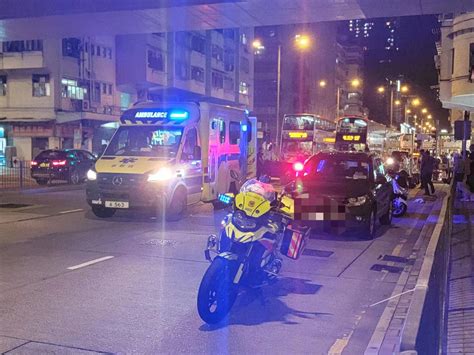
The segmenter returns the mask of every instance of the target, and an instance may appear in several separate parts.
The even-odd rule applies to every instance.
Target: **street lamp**
[[[420,99],[416,98],[412,100],[411,103],[412,105],[416,107],[420,105],[421,103]]]
[[[424,114],[428,113],[428,110],[425,108],[424,108],[420,111]]]
[[[407,93],[409,90],[408,86],[406,85],[405,85],[401,87],[401,92],[403,93]]]
[[[277,53],[277,86],[276,109],[276,134],[278,149],[281,149],[281,136],[279,140],[278,138],[280,136],[280,113],[281,79],[281,66],[282,44],[278,42]],[[302,34],[297,34],[294,39],[294,43],[297,48],[301,50],[305,50],[309,48],[311,44],[311,39],[308,35]],[[265,49],[264,45],[260,39],[255,39],[252,43],[252,45],[255,49],[260,50]],[[326,85],[321,86],[321,82],[319,86],[323,87]]]
[[[396,101],[394,102],[396,106],[399,106],[401,103],[401,101],[397,99],[398,100],[394,100]]]
[[[320,80],[319,82],[319,86],[322,88],[324,88],[328,85],[327,84],[326,80]]]
[[[351,82],[351,86],[354,88],[358,88],[361,84],[361,80],[357,78],[354,78]]]
[[[383,94],[385,91],[385,87],[383,86],[381,86],[377,88],[377,91],[379,94]]]
[[[432,115],[430,113],[427,117],[428,119],[432,119]]]
[[[297,34],[295,37],[295,45],[300,49],[305,50],[309,48],[311,44],[311,40],[309,36],[304,34]]]

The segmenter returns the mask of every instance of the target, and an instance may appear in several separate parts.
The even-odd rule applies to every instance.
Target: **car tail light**
[[[31,161],[30,165],[33,166],[37,166],[38,164],[39,163],[35,161]]]
[[[297,162],[293,164],[293,167],[294,171],[299,172],[301,172],[304,168],[304,164],[300,162]]]
[[[55,160],[57,161],[52,161],[52,165],[55,166],[65,166],[67,162],[66,160],[58,160],[60,161]]]

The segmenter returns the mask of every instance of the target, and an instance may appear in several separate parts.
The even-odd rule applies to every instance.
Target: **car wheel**
[[[70,172],[70,176],[69,179],[70,183],[75,185],[80,183],[81,181],[81,179],[77,170],[72,170],[74,171]]]
[[[94,215],[100,218],[109,218],[113,216],[115,214],[116,210],[111,208],[106,208],[102,206],[92,206],[92,211]]]
[[[47,185],[48,181],[48,179],[36,179],[37,184],[40,185]]]
[[[365,224],[364,228],[364,232],[366,239],[372,240],[375,236],[376,230],[376,210],[374,206],[371,211],[368,219]]]
[[[382,216],[380,218],[380,223],[383,225],[390,225],[392,221],[393,205],[391,200],[389,204],[388,203],[388,208],[386,213]]]
[[[169,206],[166,210],[166,221],[177,221],[181,218],[185,211],[187,206],[187,194],[185,190],[181,188],[177,190],[174,194]]]

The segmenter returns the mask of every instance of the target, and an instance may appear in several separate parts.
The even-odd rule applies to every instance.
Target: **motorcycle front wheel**
[[[199,288],[197,302],[198,313],[202,320],[209,324],[214,324],[220,322],[226,317],[234,303],[238,293],[238,286],[233,281],[239,265],[238,262],[226,259],[220,257],[216,257],[211,264],[204,275]]]
[[[400,217],[404,215],[407,211],[407,205],[397,200],[400,198],[395,198],[392,202],[392,215],[395,217]]]

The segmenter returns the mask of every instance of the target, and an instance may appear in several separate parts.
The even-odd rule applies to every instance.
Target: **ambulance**
[[[188,205],[203,201],[219,205],[218,195],[228,192],[237,192],[244,179],[254,177],[256,172],[256,120],[248,117],[247,112],[241,109],[204,102],[198,103],[162,103],[145,102],[137,104],[123,113],[120,119],[120,125],[101,157],[96,162],[94,168],[88,171],[86,192],[87,201],[95,215],[101,218],[112,217],[117,210],[142,209],[152,209],[168,220],[176,220],[180,218]]]

